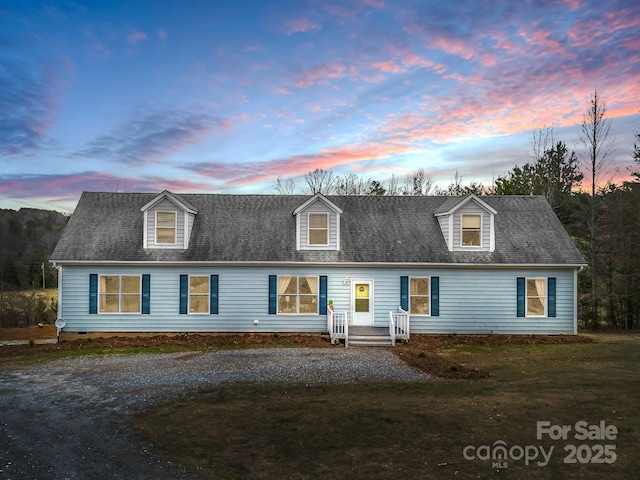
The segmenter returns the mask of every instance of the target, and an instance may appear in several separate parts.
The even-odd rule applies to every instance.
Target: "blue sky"
[[[553,126],[556,138],[577,149],[577,134],[589,100],[596,88],[607,103],[615,141],[616,181],[628,176],[635,133],[640,129],[640,8],[638,1],[578,0],[508,2],[351,0],[341,1],[116,1],[0,1],[0,208],[36,207],[72,211],[82,191],[276,193],[271,184],[278,176],[295,178],[301,192],[304,173],[319,167],[341,174],[353,173],[383,181],[422,168],[442,187],[449,185],[457,171],[465,180],[485,183],[530,160],[532,133],[543,126]]]

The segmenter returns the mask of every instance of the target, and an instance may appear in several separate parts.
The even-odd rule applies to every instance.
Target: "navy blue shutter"
[[[269,307],[268,313],[271,315],[275,315],[277,312],[277,275],[269,275],[269,295],[268,299]]]
[[[439,316],[439,277],[431,277],[431,316]]]
[[[188,314],[188,296],[189,280],[188,275],[180,275],[180,286],[179,309],[179,314]]]
[[[400,306],[403,310],[408,311],[409,309],[409,276],[400,276]]]
[[[327,312],[327,276],[319,276],[319,314],[324,316]]]
[[[551,276],[548,280],[548,317],[556,317],[556,278]]]
[[[142,274],[142,307],[141,314],[150,314],[150,274]]]
[[[525,317],[525,309],[526,299],[525,295],[526,281],[524,277],[517,277],[517,317]]]
[[[90,274],[89,289],[90,289],[89,296],[89,314],[98,314],[98,274]]]
[[[210,280],[210,314],[218,314],[218,288],[219,280],[218,275],[211,275]]]

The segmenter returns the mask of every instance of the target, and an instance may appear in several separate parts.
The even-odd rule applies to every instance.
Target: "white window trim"
[[[525,277],[525,317],[532,318],[548,318],[548,278],[542,277]],[[544,306],[544,314],[540,315],[533,315],[529,314],[529,296],[527,290],[528,282],[531,280],[535,281],[539,280],[543,280],[545,283],[545,293],[544,297],[535,296],[530,298],[544,298],[543,304]]]
[[[154,234],[155,232],[154,242],[156,246],[174,246],[178,245],[178,212],[174,211],[164,210],[156,210],[155,213],[155,222],[154,227],[155,229]],[[158,243],[158,228],[160,228],[158,225],[158,213],[174,213],[174,227],[160,227],[166,229],[170,228],[174,229],[174,243]]]
[[[480,249],[484,248],[483,242],[484,228],[484,217],[483,213],[460,213],[460,248],[465,249]],[[480,216],[480,245],[463,245],[463,216]]]
[[[277,284],[276,301],[276,315],[297,316],[319,315],[320,287],[320,280],[319,276],[309,275],[277,275],[276,280]],[[311,278],[317,278],[317,287],[318,291],[315,295],[316,299],[316,312],[300,312],[300,304],[299,300],[301,295],[309,297],[314,296],[313,294],[299,294],[300,282],[300,277]],[[292,277],[297,279],[297,294],[280,294],[279,277]],[[279,305],[280,296],[285,296],[287,295],[296,296],[296,312],[294,313],[280,312]]]
[[[409,276],[408,295],[408,302],[409,312],[410,316],[427,317],[431,317],[432,307],[432,297],[431,293],[432,283],[431,276],[419,276],[413,277]],[[428,295],[429,301],[429,313],[427,314],[411,313],[411,280],[415,278],[418,279],[425,279],[425,278],[429,279],[429,291]],[[419,297],[424,297],[424,295],[416,295]]]
[[[330,245],[330,217],[329,213],[325,212],[307,212],[307,246],[312,248],[315,247],[326,247]],[[310,241],[311,234],[311,230],[326,230],[324,229],[312,229],[310,223],[310,215],[323,215],[326,217],[326,221],[327,243],[323,244],[317,243],[312,244]]]
[[[188,287],[187,298],[188,296],[187,305],[187,315],[210,315],[211,307],[211,275],[189,275],[187,289]],[[191,290],[191,277],[203,277],[207,279],[207,290],[206,294],[202,293],[192,294],[198,296],[206,296],[207,300],[207,305],[208,307],[206,312],[191,312],[191,299],[192,295]]]
[[[98,277],[98,315],[142,315],[142,274],[100,274]],[[135,312],[122,312],[122,277],[135,277],[139,277],[139,311]],[[119,277],[118,304],[118,312],[114,312],[102,311],[100,307],[102,295],[116,295],[113,293],[102,292],[101,287],[103,277]],[[128,296],[133,296],[136,294],[124,294]]]

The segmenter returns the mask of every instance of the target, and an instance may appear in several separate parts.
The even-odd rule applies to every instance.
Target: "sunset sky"
[[[451,183],[457,170],[465,182],[476,181],[488,184],[497,176],[530,161],[532,133],[543,126],[552,126],[557,140],[564,140],[570,149],[578,149],[579,126],[595,88],[606,101],[615,141],[616,181],[628,176],[635,133],[640,130],[640,3],[636,0],[478,1],[310,0],[288,1],[64,1],[0,0],[0,208],[36,207],[72,212],[82,191],[254,193],[276,193],[271,184],[278,177],[294,177],[301,194],[304,173],[319,167],[343,174],[352,172],[381,181],[422,168],[443,188]]]

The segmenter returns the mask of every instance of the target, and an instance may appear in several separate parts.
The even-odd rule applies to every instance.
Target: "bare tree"
[[[354,172],[336,178],[335,184],[334,193],[338,195],[363,195],[367,193],[368,189],[368,184],[372,181],[369,179],[365,181]]]
[[[553,127],[544,126],[533,132],[531,143],[532,151],[532,155],[534,163],[538,163],[548,150],[553,147],[555,143]]]
[[[586,151],[581,154],[582,161],[591,181],[591,197],[595,198],[597,186],[605,184],[609,181],[612,173],[613,166],[614,140],[611,133],[612,121],[606,117],[607,109],[606,101],[601,98],[597,89],[589,100],[589,104],[583,118],[578,136]]]
[[[313,195],[319,193],[323,195],[330,195],[334,193],[336,185],[336,178],[332,171],[316,168],[316,169],[305,174],[305,179],[307,186],[304,192]]]
[[[395,173],[394,173],[390,175],[390,176],[387,183],[387,195],[398,195],[402,193],[400,189],[400,181],[398,177]]]
[[[402,185],[398,185],[397,190],[398,194],[407,195],[420,196],[429,195],[433,186],[434,181],[432,177],[426,174],[423,167],[408,174],[404,177],[404,181]]]
[[[598,320],[597,285],[599,267],[597,263],[597,247],[599,211],[600,207],[596,191],[598,186],[609,181],[612,172],[614,144],[611,132],[611,120],[606,117],[607,107],[606,103],[601,97],[597,89],[590,99],[587,110],[583,117],[581,128],[578,135],[580,141],[585,149],[581,156],[584,167],[591,184],[591,195],[589,205],[588,225],[590,234],[589,257],[591,280],[591,321],[593,326],[597,328]]]
[[[290,195],[294,193],[295,187],[295,182],[293,178],[289,177],[283,179],[280,175],[274,181],[272,185],[275,190],[279,193],[283,195]]]

